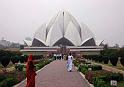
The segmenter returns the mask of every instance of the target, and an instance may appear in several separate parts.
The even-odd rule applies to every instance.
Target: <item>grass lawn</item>
[[[121,64],[118,60],[117,66],[113,66],[110,62],[107,64],[102,63],[102,64],[113,67],[114,68],[116,68],[124,71],[124,66],[122,65]]]
[[[115,68],[119,69],[124,71],[124,66],[119,62],[121,61],[118,61],[117,66],[113,66],[110,62],[110,60],[108,64],[104,64],[103,62],[99,63],[101,64]],[[100,62],[95,62],[98,63]],[[94,62],[94,61],[93,60],[93,62]]]

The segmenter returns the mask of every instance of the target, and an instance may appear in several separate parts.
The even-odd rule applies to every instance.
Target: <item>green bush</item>
[[[116,56],[111,56],[110,59],[111,64],[114,66],[116,66],[118,61],[118,57]]]
[[[1,58],[1,63],[4,67],[8,67],[6,66],[8,65],[10,61],[10,57],[6,55],[2,57]]]
[[[109,74],[105,77],[108,78],[109,81],[112,80],[122,81],[123,79],[123,75],[119,73],[113,73]]]
[[[102,70],[102,66],[100,65],[94,65],[92,66],[92,70],[95,70],[93,71],[98,70]]]
[[[102,51],[101,52],[101,56],[106,57],[108,57],[109,58],[112,65],[115,66],[117,65],[118,59],[118,50],[116,49],[106,49]]]
[[[12,87],[13,85],[18,83],[18,80],[15,78],[8,78],[6,79],[1,82],[0,83],[0,87]]]
[[[104,81],[98,77],[94,77],[96,78],[93,78],[93,83],[94,87],[107,87],[106,83],[104,82],[106,81]]]
[[[120,62],[124,67],[124,57],[121,57]]]
[[[20,56],[16,55],[12,57],[11,56],[11,60],[13,64],[20,62],[19,61],[19,57]]]
[[[38,70],[42,68],[46,65],[50,63],[52,60],[43,60],[39,62],[39,64],[34,65],[36,66],[36,70]]]
[[[4,80],[5,79],[7,78],[3,75],[0,75],[0,82]]]
[[[21,63],[24,63],[26,60],[26,56],[20,56],[19,60],[20,60]]]
[[[79,71],[85,74],[88,72],[88,66],[86,65],[80,65],[78,69],[78,71]]]
[[[16,64],[15,67],[16,70],[23,71],[23,69],[25,66],[20,64]]]
[[[124,47],[122,47],[121,49],[120,47],[119,53],[119,57],[124,57]]]
[[[78,60],[74,60],[73,63],[74,65],[78,67],[79,63],[80,64]]]

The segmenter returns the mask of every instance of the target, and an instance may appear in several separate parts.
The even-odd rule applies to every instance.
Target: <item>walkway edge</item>
[[[13,86],[13,87],[17,87],[26,81],[26,79],[23,80],[19,83]],[[51,62],[50,63],[46,65],[42,68],[39,70],[35,72],[38,73],[49,65]],[[52,62],[53,62],[53,61],[52,60]]]
[[[84,78],[87,84],[91,87],[94,87],[93,84],[90,84],[87,79],[85,79],[85,75],[82,73],[78,71],[80,75]],[[75,67],[77,70],[79,69],[75,66]]]

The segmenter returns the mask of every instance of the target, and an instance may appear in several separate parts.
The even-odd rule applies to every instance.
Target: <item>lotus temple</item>
[[[74,54],[85,55],[99,54],[102,49],[103,51],[103,47],[100,45],[102,42],[97,43],[97,41],[95,39],[94,35],[87,26],[83,23],[78,23],[77,21],[69,12],[65,11],[60,11],[49,21],[41,25],[41,27],[35,32],[34,37],[32,40],[29,40],[25,39],[24,41],[25,45],[24,49],[20,50],[25,54],[41,55],[46,54],[66,54],[70,52]]]

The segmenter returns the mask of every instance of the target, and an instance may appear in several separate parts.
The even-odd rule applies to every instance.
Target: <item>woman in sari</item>
[[[33,63],[32,56],[33,55],[29,55],[26,68],[26,72],[27,82],[26,87],[35,87],[35,78],[36,74],[35,71],[35,67]]]
[[[67,70],[71,72],[72,70],[73,61],[73,57],[70,52],[67,60]]]

